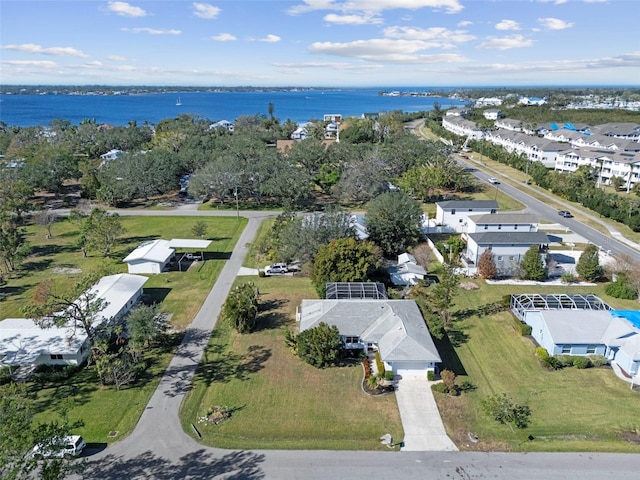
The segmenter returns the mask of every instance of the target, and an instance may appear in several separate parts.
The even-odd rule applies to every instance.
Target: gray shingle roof
[[[483,224],[530,224],[537,224],[538,220],[536,216],[531,214],[503,213],[496,214],[488,214],[470,215],[468,218],[478,225]]]
[[[491,200],[452,200],[448,201],[444,201],[435,203],[444,209],[450,209],[454,208],[459,209],[471,208],[492,209],[497,209],[498,205],[497,201]]]
[[[440,357],[419,309],[414,300],[302,300],[300,311],[300,332],[315,327],[321,322],[336,326],[342,335],[360,337],[363,341],[377,343],[383,361],[398,361],[402,360],[440,362]]]
[[[549,241],[547,234],[543,232],[481,232],[477,233],[471,233],[467,235],[479,245],[491,244],[495,245],[502,244],[532,244],[547,244]]]

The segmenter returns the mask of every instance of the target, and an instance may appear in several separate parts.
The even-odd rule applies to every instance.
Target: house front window
[[[359,337],[350,336],[346,336],[348,337],[345,337],[345,343],[348,344],[352,344],[359,343]]]
[[[571,354],[572,347],[570,346],[572,345],[563,345],[561,354]]]
[[[52,360],[61,360],[63,359],[63,355],[61,354],[50,354],[51,361]]]
[[[586,351],[587,354],[595,354],[596,352],[596,346],[594,345],[588,345]]]

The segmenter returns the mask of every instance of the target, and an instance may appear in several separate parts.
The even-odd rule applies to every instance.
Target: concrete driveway
[[[447,435],[445,430],[430,387],[430,383],[423,377],[405,377],[396,380],[396,397],[404,431],[404,445],[400,450],[405,451],[457,451],[457,448]]]

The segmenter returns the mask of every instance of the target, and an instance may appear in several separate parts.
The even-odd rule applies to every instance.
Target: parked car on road
[[[565,218],[572,218],[573,216],[570,211],[565,210],[561,210],[557,212],[559,215]]]
[[[32,448],[32,456],[35,458],[57,458],[76,457],[80,455],[86,446],[86,443],[82,436],[76,435],[73,435],[62,438],[55,438],[45,442],[39,443]]]
[[[283,274],[289,272],[288,268],[287,263],[274,263],[276,264],[268,265],[265,269],[265,273],[268,274]]]
[[[494,184],[500,184],[500,182],[497,178],[493,177],[489,177],[488,180],[489,183]]]

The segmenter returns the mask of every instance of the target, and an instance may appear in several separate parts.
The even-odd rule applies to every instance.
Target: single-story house
[[[417,304],[412,300],[312,300],[304,299],[298,309],[297,314],[300,332],[316,327],[321,322],[337,326],[347,349],[360,349],[365,351],[378,350],[386,368],[398,376],[426,376],[427,372],[435,370],[441,359]]]
[[[205,249],[210,245],[211,241],[207,240],[185,239],[178,239],[166,240],[158,239],[142,243],[122,261],[128,264],[128,273],[138,273],[157,274],[161,273],[175,256],[175,248]]]
[[[86,359],[89,353],[89,347],[87,334],[82,327],[71,322],[59,327],[41,328],[32,319],[20,318],[10,318],[0,321],[0,365],[20,367],[25,366],[35,366],[43,364],[56,365],[79,365]],[[93,325],[118,322],[129,312],[142,296],[143,286],[148,277],[123,273],[102,277],[98,282],[79,297],[78,302],[82,302],[92,298],[104,300],[106,306],[94,319]]]
[[[498,276],[502,277],[516,274],[523,257],[533,244],[542,248],[548,246],[549,240],[547,234],[543,232],[501,232],[485,231],[477,233],[471,233],[466,235],[467,245],[463,252],[461,259],[469,274],[475,273],[479,259],[485,250],[491,250],[493,254]]]
[[[626,373],[631,377],[640,373],[640,328],[632,323],[628,318],[628,312],[611,310],[578,310],[554,309],[524,311],[523,321],[532,327],[532,335],[538,344],[546,349],[550,355],[603,355],[609,362],[614,361]],[[640,319],[640,311],[634,311],[635,315]]]
[[[501,111],[497,109],[488,109],[483,112],[483,115],[485,119],[492,120],[496,120],[501,117]]]
[[[447,201],[436,202],[436,215],[435,220],[438,225],[445,225],[449,226],[459,233],[466,231],[469,220],[469,216],[481,214],[495,214],[498,209],[498,202],[493,200],[483,201],[451,200]]]
[[[117,159],[118,158],[122,155],[123,151],[118,149],[113,149],[109,151],[101,155],[100,154],[100,158],[106,161],[113,160]]]
[[[398,256],[398,264],[388,268],[391,282],[395,285],[399,286],[414,285],[419,281],[424,279],[427,273],[423,267],[417,264],[414,256],[408,253],[403,253]]]

